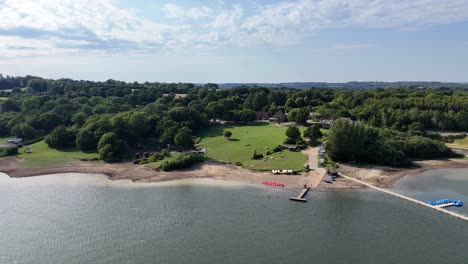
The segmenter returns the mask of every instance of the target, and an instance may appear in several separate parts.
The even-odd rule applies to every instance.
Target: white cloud
[[[336,44],[334,45],[329,49],[333,50],[344,51],[351,50],[355,50],[369,48],[373,46],[373,45],[370,44],[361,43],[357,44]]]
[[[193,8],[184,8],[174,4],[168,3],[163,6],[163,10],[168,18],[186,18],[197,19],[210,16],[212,13],[212,9],[209,8],[205,6]]]
[[[2,56],[41,55],[98,51],[117,52],[133,50],[173,50],[190,47],[247,46],[260,44],[277,45],[287,45],[298,41],[318,29],[352,27],[403,29],[415,29],[432,25],[455,23],[468,20],[468,0],[391,0],[310,0],[284,1],[273,4],[258,5],[254,8],[236,4],[228,7],[224,5],[191,7],[186,7],[173,4],[164,4],[161,10],[168,19],[163,23],[156,17],[152,20],[143,18],[131,9],[120,7],[112,0],[0,0],[0,49]],[[343,50],[362,48],[348,44],[334,47]]]

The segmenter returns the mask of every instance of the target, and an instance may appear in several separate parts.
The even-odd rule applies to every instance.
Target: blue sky
[[[336,82],[355,81],[468,81],[468,0],[391,0],[366,0],[230,1],[191,1],[185,0],[167,1],[117,0],[0,0],[0,73],[11,75],[37,75],[49,78],[68,77],[78,79],[105,80],[110,78],[129,81],[196,82],[267,82],[322,81]]]

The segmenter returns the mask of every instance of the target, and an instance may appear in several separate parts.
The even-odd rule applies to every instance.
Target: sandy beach
[[[345,164],[339,164],[339,171],[346,175],[375,185],[375,186],[387,188],[392,187],[395,182],[401,178],[410,175],[421,173],[428,170],[448,168],[468,168],[468,160],[458,159],[449,159],[445,160],[433,160],[415,161],[414,166],[407,168],[397,168],[382,166],[365,165]]]
[[[104,174],[111,180],[130,180],[134,182],[160,182],[192,178],[210,178],[220,180],[238,181],[253,184],[260,184],[264,181],[274,181],[283,183],[286,188],[294,188],[302,186],[307,180],[307,175],[274,175],[269,172],[256,172],[241,168],[234,165],[221,162],[212,161],[208,161],[185,170],[170,172],[157,171],[142,165],[135,165],[131,163],[119,163],[111,164],[98,161],[81,161],[77,160],[65,165],[42,167],[31,167],[21,166],[22,159],[14,157],[10,157],[0,159],[0,171],[12,177],[27,177],[65,173],[77,173]]]
[[[118,163],[112,164],[99,161],[84,161],[76,160],[68,164],[43,167],[30,167],[21,165],[22,160],[16,157],[0,158],[0,171],[14,178],[66,173],[78,173],[101,174],[105,175],[111,180],[129,180],[133,182],[161,182],[193,178],[209,178],[219,180],[236,181],[251,184],[260,184],[264,181],[273,181],[283,183],[286,188],[300,188],[305,184],[311,184],[318,189],[342,189],[365,188],[364,186],[340,177],[331,185],[322,181],[323,169],[317,168],[315,160],[310,158],[315,156],[315,148],[304,152],[309,158],[309,163],[313,169],[309,172],[303,172],[298,175],[274,175],[269,172],[257,172],[249,170],[228,163],[213,161],[208,161],[185,170],[170,172],[157,171],[142,165],[135,165],[131,163]],[[468,160],[451,159],[453,160],[435,160],[417,161],[412,168],[395,168],[380,166],[345,164],[339,164],[339,171],[347,175],[372,184],[379,187],[391,187],[394,182],[406,175],[419,173],[426,170],[444,168],[468,168]]]

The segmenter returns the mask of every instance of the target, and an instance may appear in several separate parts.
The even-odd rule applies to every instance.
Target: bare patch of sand
[[[325,183],[322,179],[325,172],[323,168],[317,168],[317,148],[311,148],[303,152],[309,156],[308,163],[311,167],[312,171],[298,175],[274,175],[270,172],[255,172],[222,162],[208,161],[186,170],[170,172],[160,172],[144,166],[127,163],[110,164],[99,161],[82,161],[76,160],[65,165],[42,167],[31,167],[21,166],[22,159],[14,157],[0,158],[0,171],[12,177],[25,177],[66,173],[105,174],[110,180],[129,180],[133,182],[159,182],[195,178],[209,178],[218,180],[233,181],[254,184],[260,184],[264,181],[272,181],[282,183],[288,188],[302,188],[305,184],[324,189],[337,189],[364,188],[364,186],[340,177],[332,184]],[[395,181],[408,174],[416,174],[426,170],[442,168],[468,168],[468,160],[450,159],[452,160],[435,160],[417,161],[413,168],[394,168],[382,166],[360,166],[349,164],[340,164],[339,171],[346,175],[368,182],[380,187],[391,187]]]
[[[30,167],[20,166],[21,159],[12,157],[0,159],[0,171],[12,177],[26,177],[66,173],[78,173],[103,174],[112,180],[130,180],[134,182],[159,182],[192,178],[210,178],[220,180],[235,181],[253,184],[260,184],[264,181],[273,181],[282,183],[288,188],[294,188],[301,187],[306,182],[304,175],[274,175],[269,172],[255,172],[232,165],[221,162],[211,161],[206,162],[185,170],[170,172],[157,171],[141,165],[135,165],[131,163],[126,163],[110,164],[99,161],[81,161],[77,160],[66,165],[42,167]]]
[[[339,164],[339,171],[346,175],[375,185],[379,187],[392,187],[393,183],[405,176],[411,174],[417,174],[428,170],[444,168],[468,168],[468,160],[454,159],[450,159],[446,160],[432,160],[416,161],[414,166],[409,168],[395,168],[383,166],[362,165],[346,164]]]

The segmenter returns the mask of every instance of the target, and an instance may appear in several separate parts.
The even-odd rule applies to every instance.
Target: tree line
[[[468,92],[460,90],[408,89],[403,88],[389,89],[356,90],[318,88],[303,89],[275,88],[252,86],[243,86],[227,89],[220,89],[216,84],[196,85],[188,83],[129,83],[112,80],[103,82],[81,81],[68,79],[48,80],[31,76],[24,77],[1,77],[0,88],[9,90],[4,92],[7,98],[0,102],[0,136],[17,136],[27,140],[44,136],[50,147],[59,148],[77,147],[83,151],[98,151],[103,159],[111,161],[119,161],[124,154],[140,149],[161,149],[168,145],[177,145],[189,150],[193,145],[193,138],[201,128],[210,125],[210,121],[221,120],[239,123],[247,123],[255,120],[257,111],[265,111],[279,122],[292,121],[304,125],[308,119],[337,119],[343,117],[389,132],[394,137],[400,137],[398,133],[409,133],[424,141],[427,136],[424,132],[429,129],[438,130],[443,129],[461,131],[468,131]],[[312,131],[308,131],[308,136],[313,135]]]

